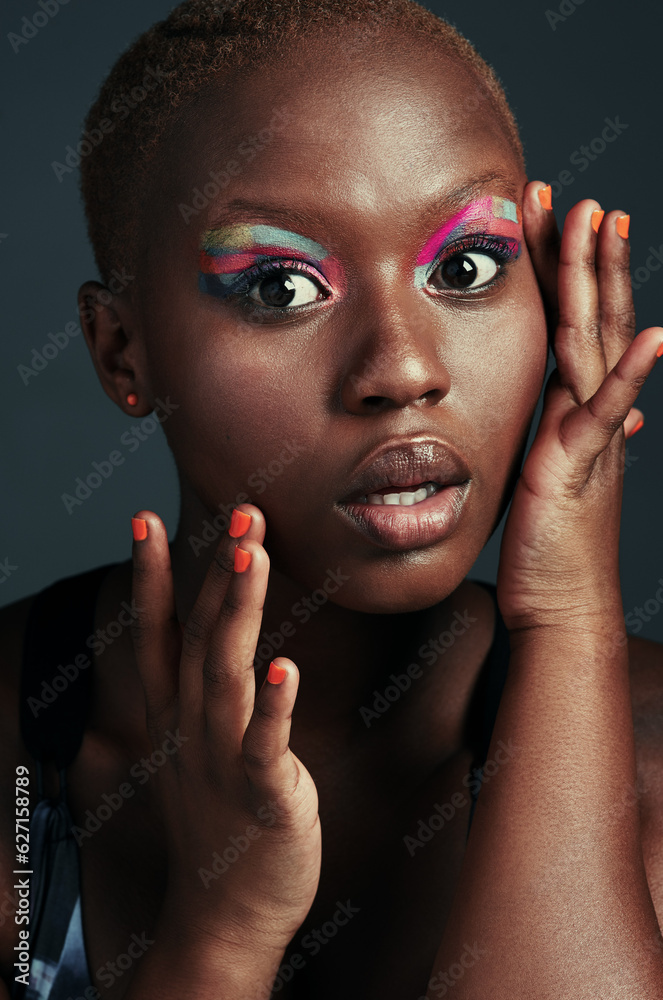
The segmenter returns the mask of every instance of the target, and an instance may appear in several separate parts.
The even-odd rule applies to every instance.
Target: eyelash
[[[256,301],[250,298],[248,294],[260,280],[277,273],[294,271],[308,275],[326,292],[332,295],[332,289],[322,281],[319,272],[309,265],[299,259],[273,259],[253,266],[241,273],[234,284],[224,297],[235,299],[240,307],[259,311],[268,315],[287,315],[307,306],[274,308],[259,305]],[[431,270],[431,277],[442,264],[468,250],[487,252],[502,267],[491,280],[483,284],[475,291],[471,289],[454,289],[442,288],[440,291],[458,293],[464,296],[476,294],[492,287],[505,278],[507,268],[517,256],[514,246],[515,241],[482,233],[458,238],[450,245],[444,248]]]
[[[503,237],[485,234],[475,234],[458,238],[451,244],[445,247],[431,269],[429,280],[441,265],[454,257],[462,255],[464,251],[480,251],[490,256],[501,266],[494,277],[480,286],[476,289],[464,289],[440,288],[442,292],[465,296],[479,294],[502,282],[506,277],[508,267],[514,262],[518,255],[517,241]]]

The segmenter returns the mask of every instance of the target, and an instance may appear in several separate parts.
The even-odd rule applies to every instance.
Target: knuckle
[[[227,669],[218,662],[214,662],[211,658],[206,658],[203,664],[202,673],[204,685],[207,693],[219,697],[223,697],[229,695],[233,688],[233,681]]]
[[[224,579],[232,575],[234,568],[234,550],[232,554],[226,549],[225,545],[221,545],[216,551],[212,562],[212,566],[216,575]]]
[[[636,318],[635,308],[632,302],[609,306],[610,308],[602,310],[604,319],[613,325],[625,328],[631,330],[635,328]]]
[[[218,620],[223,625],[228,625],[238,617],[243,612],[244,608],[243,604],[236,595],[229,591],[226,594],[219,610]]]
[[[185,625],[182,635],[183,646],[191,653],[198,653],[207,648],[210,632],[210,624],[204,619],[202,615],[194,610],[190,614]]]

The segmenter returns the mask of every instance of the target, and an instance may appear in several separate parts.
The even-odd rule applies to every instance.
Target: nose
[[[421,292],[413,287],[395,301],[393,296],[379,303],[365,303],[360,317],[355,314],[354,330],[363,325],[364,336],[357,338],[355,334],[348,339],[353,346],[343,374],[340,395],[341,405],[345,412],[361,415],[410,406],[428,407],[438,404],[448,393],[451,383],[449,372],[444,362],[445,342],[440,310],[436,310],[434,303],[421,300]]]

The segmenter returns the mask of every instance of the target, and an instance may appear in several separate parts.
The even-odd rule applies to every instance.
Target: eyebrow
[[[206,229],[213,229],[227,225],[234,220],[251,216],[261,216],[273,218],[279,218],[303,228],[320,224],[320,216],[316,213],[284,205],[261,204],[245,198],[234,198],[215,212],[212,218],[206,225]],[[521,194],[514,184],[512,177],[498,170],[485,173],[436,197],[425,210],[425,216],[438,216],[442,213],[454,211],[471,201],[489,186],[499,186],[501,193],[509,196],[517,203]]]

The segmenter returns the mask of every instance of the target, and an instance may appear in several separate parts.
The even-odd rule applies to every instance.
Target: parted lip
[[[347,491],[338,503],[345,504],[358,502],[360,498],[387,487],[403,490],[416,487],[428,481],[444,486],[464,483],[472,477],[465,460],[448,444],[430,435],[423,436],[395,439],[382,443],[371,451],[356,469]]]

